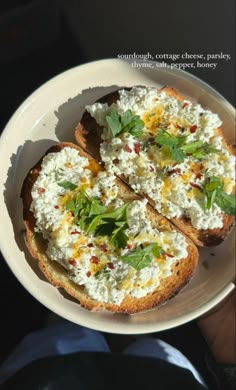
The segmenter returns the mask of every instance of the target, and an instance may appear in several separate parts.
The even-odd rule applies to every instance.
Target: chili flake
[[[77,264],[75,259],[70,259],[69,262],[72,266],[76,266],[76,264]]]
[[[132,151],[132,150],[127,144],[124,146],[124,150],[128,152],[129,153],[133,152]]]
[[[195,133],[197,129],[197,126],[196,125],[192,125],[191,127],[190,125],[190,131],[191,133]]]
[[[99,259],[95,256],[93,256],[90,258],[90,262],[94,264],[98,264],[99,263]]]

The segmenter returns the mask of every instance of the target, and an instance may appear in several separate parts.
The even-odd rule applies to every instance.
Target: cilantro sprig
[[[134,136],[139,137],[143,134],[143,132],[144,122],[141,120],[139,115],[133,115],[131,110],[127,110],[123,115],[120,115],[117,111],[113,110],[107,115],[106,116],[106,121],[113,137],[115,137],[121,134],[127,132]]]
[[[218,153],[219,151],[210,145],[205,143],[202,141],[195,141],[188,143],[186,143],[188,136],[189,135],[177,137],[169,133],[165,129],[160,129],[154,141],[163,148],[164,153],[170,156],[170,158],[174,160],[178,163],[182,163],[187,156],[187,155],[191,155],[193,157],[197,159],[202,159],[207,155],[211,153]]]
[[[212,177],[206,179],[206,180],[202,187],[202,191],[205,196],[206,201],[205,205],[206,209],[211,209],[212,206],[215,202],[226,214],[231,215],[235,215],[236,213],[236,199],[234,195],[230,195],[223,192],[224,183],[217,177],[216,176],[212,176]]]
[[[156,243],[152,243],[142,248],[137,248],[129,253],[128,255],[121,256],[121,259],[123,262],[128,264],[134,268],[138,271],[146,267],[151,263],[154,258],[159,257],[164,253],[163,249]]]

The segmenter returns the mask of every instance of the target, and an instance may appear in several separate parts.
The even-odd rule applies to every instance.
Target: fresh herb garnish
[[[101,236],[106,235],[110,237],[110,241],[113,246],[118,248],[122,248],[126,246],[129,237],[125,234],[125,230],[128,228],[127,217],[127,211],[128,203],[110,212],[107,207],[101,204],[97,198],[88,196],[85,190],[82,190],[77,196],[66,203],[66,210],[72,212],[74,217],[74,223],[80,226],[80,228],[88,234],[93,234]]]
[[[107,115],[106,116],[106,121],[108,125],[113,137],[115,137],[123,133],[127,132],[134,136],[139,137],[141,136],[143,132],[142,130],[144,126],[144,122],[141,120],[139,115],[133,115],[131,110],[127,110],[123,115],[120,115],[117,111],[113,110]]]
[[[110,276],[110,269],[106,266],[103,267],[103,268],[96,272],[94,276],[99,279],[102,279],[104,277],[108,280]]]
[[[226,214],[231,215],[236,215],[236,199],[234,195],[230,195],[223,192],[222,192],[218,194],[215,201],[216,203]]]
[[[126,221],[127,218],[126,213],[128,205],[129,204],[124,204],[124,205],[110,212],[108,212],[108,211],[102,214],[98,215],[94,218],[92,222],[89,226],[87,231],[88,233],[92,233],[96,231],[97,227],[102,223],[108,223],[114,221],[116,222],[121,221]]]
[[[206,144],[202,141],[195,141],[188,143],[186,143],[188,136],[181,136],[177,137],[169,133],[166,130],[160,129],[154,141],[163,148],[164,153],[170,156],[170,158],[174,160],[178,163],[182,163],[187,156],[187,155],[191,155],[193,157],[197,159],[202,159],[207,155],[211,153],[218,153],[219,151],[210,145]]]
[[[212,207],[213,203],[216,203],[226,214],[231,215],[235,215],[236,211],[236,199],[234,195],[229,195],[223,192],[223,189],[224,185],[218,177],[214,176],[211,177],[206,179],[206,180],[202,187],[202,191],[206,198],[206,203],[205,205],[206,209],[210,209]]]
[[[77,188],[77,185],[76,185],[69,181],[64,181],[56,183],[61,187],[63,187],[65,189],[73,190]]]
[[[116,227],[112,232],[111,241],[110,241],[113,246],[119,248],[123,248],[127,245],[128,239],[128,237],[125,232],[125,229],[128,228],[128,224],[125,221],[115,222]]]
[[[127,255],[123,256],[120,257],[123,262],[128,264],[134,268],[138,271],[148,266],[152,262],[153,258],[160,257],[164,252],[162,248],[156,243],[152,243],[142,248],[138,248],[134,250]]]
[[[182,145],[182,149],[184,152],[185,153],[190,153],[190,154],[194,153],[200,148],[204,145],[204,142],[199,140],[200,141],[194,141],[187,144]]]
[[[187,136],[183,136],[177,137],[170,134],[166,131],[162,129],[160,129],[155,139],[156,143],[161,146],[163,147],[163,152],[170,156],[170,158],[174,160],[178,163],[182,163],[184,160],[186,156],[185,154],[180,147],[184,144],[187,138]]]
[[[202,159],[208,155],[209,154],[213,153],[217,153],[220,151],[218,150],[212,146],[203,142],[204,141],[195,141],[187,144],[183,145],[181,149],[185,152],[183,153],[188,153],[192,155],[195,159]]]
[[[169,169],[169,166],[165,166],[162,168],[161,169],[158,173],[160,178],[163,178],[167,173]]]
[[[128,203],[111,212],[106,212],[97,216],[93,218],[86,230],[87,234],[93,233],[97,235],[107,235],[111,237],[111,242],[114,246],[118,248],[122,248],[126,246],[129,237],[125,234],[125,230],[128,228],[127,217],[127,208],[129,204]]]

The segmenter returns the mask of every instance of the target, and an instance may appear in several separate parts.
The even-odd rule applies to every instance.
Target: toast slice
[[[190,218],[183,216],[179,218],[174,217],[169,220],[195,242],[195,244],[199,246],[214,246],[220,244],[228,235],[235,221],[235,216],[223,213],[223,225],[221,228],[203,229],[196,229],[192,224]],[[93,157],[99,161],[103,161],[100,154],[100,146],[103,141],[101,137],[103,129],[89,113],[90,112],[85,111],[80,122],[75,129],[75,134],[76,142],[85,150],[90,153]],[[113,103],[115,103],[119,98],[119,90],[116,91],[105,96],[97,101],[101,103],[107,103],[109,107]],[[165,92],[169,96],[173,97],[178,100],[184,101],[184,97],[180,95],[180,93],[173,88],[168,87],[164,87],[161,91]],[[221,127],[214,130],[216,134],[222,137],[222,145],[232,154],[234,154],[234,150],[227,143],[222,133]],[[145,195],[151,205],[155,208],[155,202],[146,193]],[[118,176],[128,184],[128,179],[123,174]],[[132,88],[121,88],[129,91]]]
[[[32,198],[32,188],[39,176],[43,158],[31,169],[24,181],[21,193],[23,204],[23,217],[26,230],[26,244],[32,256],[36,259],[41,270],[50,283],[59,288],[63,288],[67,293],[79,301],[82,306],[90,310],[106,310],[114,312],[122,312],[130,314],[148,310],[166,302],[177,294],[191,279],[198,261],[198,252],[195,246],[189,238],[185,237],[187,242],[187,257],[175,262],[172,267],[171,275],[162,279],[158,287],[152,292],[143,297],[139,298],[134,297],[128,294],[119,305],[107,302],[102,302],[92,298],[86,293],[83,285],[78,285],[68,278],[68,271],[60,264],[56,261],[51,260],[46,253],[48,242],[43,236],[41,232],[35,232],[36,220],[34,214],[31,210]],[[68,147],[77,150],[79,155],[88,159],[90,168],[95,175],[104,169],[102,165],[97,163],[92,156],[74,144],[65,142],[52,146],[45,154],[60,152],[63,148]],[[149,205],[146,205],[146,212],[147,218],[151,221],[151,225],[159,229],[159,231],[178,231],[168,220],[160,215]],[[116,178],[116,182],[119,188],[119,198],[126,202],[142,199],[137,195],[124,183],[120,180]]]

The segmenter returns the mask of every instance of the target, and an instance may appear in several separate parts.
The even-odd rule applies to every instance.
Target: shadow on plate
[[[76,97],[70,99],[66,102],[59,106],[57,110],[54,112],[56,117],[58,118],[58,122],[55,129],[55,133],[57,137],[60,142],[70,141],[71,142],[75,142],[74,132],[76,126],[79,122],[85,110],[85,105],[92,104],[96,101],[101,97],[122,87],[117,85],[113,85],[108,87],[95,87],[82,90]],[[65,134],[67,135],[65,138]]]

